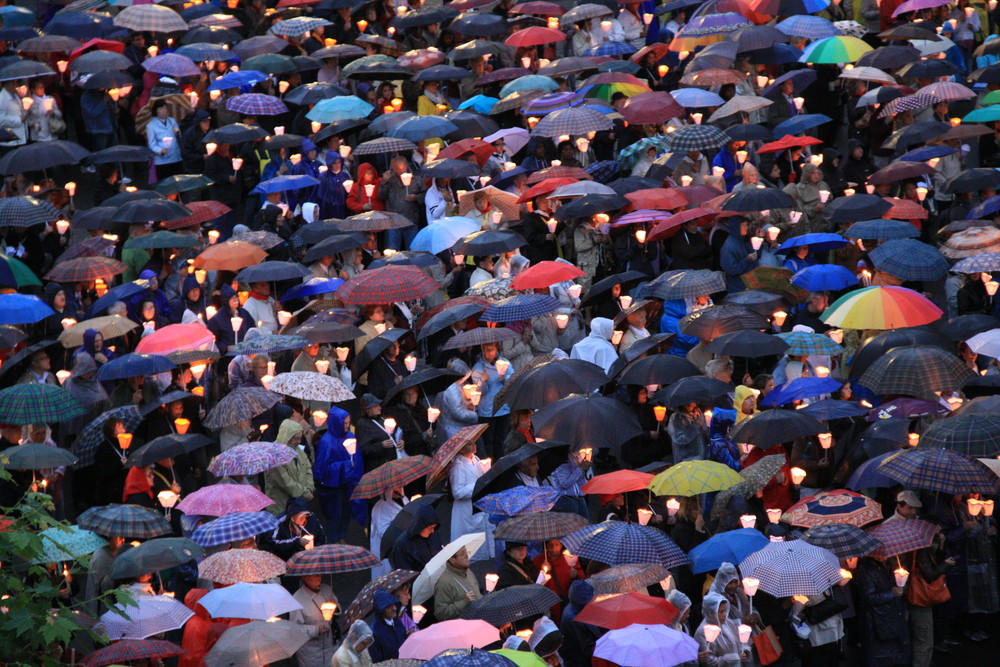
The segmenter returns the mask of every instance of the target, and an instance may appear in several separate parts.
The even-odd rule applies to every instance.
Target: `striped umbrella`
[[[892,556],[932,546],[935,534],[941,529],[936,525],[919,519],[899,520],[887,521],[867,531],[869,536],[882,544],[870,554],[873,558],[886,559]]]
[[[192,541],[203,547],[211,547],[242,541],[253,538],[263,533],[274,531],[278,526],[277,517],[267,512],[260,511],[230,514],[213,520],[198,526],[191,536]]]
[[[541,542],[553,539],[559,539],[588,525],[588,521],[579,515],[571,513],[551,511],[547,512],[537,512],[515,517],[500,524],[495,531],[495,539],[527,543]]]
[[[959,391],[975,374],[957,356],[938,347],[927,345],[907,345],[894,348],[874,362],[861,376],[859,383],[878,394],[901,394],[911,396],[922,396],[928,393],[946,391]]]
[[[740,573],[746,578],[750,577],[758,579],[760,590],[776,597],[789,597],[797,595],[820,595],[841,580],[838,558],[827,550],[812,545],[801,540],[782,542],[772,542],[762,549],[750,555],[739,564]]]
[[[997,480],[987,469],[971,458],[950,450],[917,448],[898,452],[895,455],[888,457],[876,470],[909,487],[933,490],[951,494],[972,493],[994,494],[997,490]]]
[[[588,526],[568,535],[561,541],[575,555],[609,565],[617,565],[629,563],[651,563],[658,564],[668,569],[690,563],[688,556],[659,529],[628,522],[607,522]]]
[[[551,93],[532,99],[525,104],[523,108],[523,114],[533,116],[543,116],[557,111],[582,105],[584,101],[583,97],[575,93],[566,91]]]
[[[365,548],[355,546],[336,544],[329,544],[298,552],[288,561],[288,575],[293,576],[301,576],[311,574],[336,574],[368,569],[377,566],[380,560]]]
[[[881,506],[873,500],[858,493],[845,490],[834,490],[821,492],[803,499],[791,506],[782,516],[783,520],[794,526],[810,527],[833,523],[843,523],[859,527],[882,519]]]
[[[558,111],[554,111],[538,122],[531,132],[532,136],[555,137],[563,135],[581,135],[591,132],[597,132],[611,129],[613,125],[611,120],[599,112],[584,108],[566,108]]]
[[[124,639],[143,639],[181,628],[195,613],[174,598],[163,595],[143,595],[136,598],[132,604],[117,604],[100,617],[108,637],[113,640]]]
[[[881,542],[855,525],[844,523],[828,523],[811,527],[804,535],[802,539],[812,545],[826,549],[835,554],[839,559],[856,558],[868,555],[883,546]]]
[[[873,50],[871,46],[859,38],[851,36],[835,36],[821,39],[811,43],[803,52],[799,62],[808,63],[837,64],[842,63],[854,63],[865,54]]]
[[[198,576],[218,584],[229,585],[242,582],[257,583],[286,574],[287,569],[286,562],[271,553],[255,549],[231,549],[210,555],[198,564]]]
[[[232,475],[254,475],[287,464],[295,458],[297,452],[292,448],[284,444],[268,442],[249,442],[230,448],[214,458],[208,469],[213,474],[220,477]]]
[[[79,528],[87,529],[104,536],[117,536],[136,539],[149,539],[171,534],[172,530],[169,524],[161,514],[137,505],[111,505],[89,508],[78,517]]]
[[[364,474],[353,491],[351,499],[359,499],[376,498],[389,489],[401,488],[424,476],[429,472],[431,461],[430,457],[423,455],[415,455],[387,462]]]
[[[936,321],[942,316],[942,311],[923,295],[907,288],[888,286],[874,286],[850,292],[829,306],[820,317],[823,322],[832,326],[844,328],[885,330],[907,327],[919,326]]]
[[[835,36],[839,34],[830,21],[822,17],[807,15],[795,15],[783,20],[777,24],[776,28],[787,35],[801,37],[812,40],[817,40]]]

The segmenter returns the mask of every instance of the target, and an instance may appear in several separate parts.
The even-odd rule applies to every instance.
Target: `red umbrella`
[[[566,40],[566,34],[559,30],[534,26],[523,29],[516,32],[509,36],[504,42],[506,45],[518,48],[544,45]]]
[[[618,470],[611,472],[594,476],[581,487],[585,494],[616,494],[647,489],[654,476],[653,474],[630,470]]]
[[[890,210],[885,213],[883,217],[887,219],[904,220],[920,220],[929,218],[929,211],[913,201],[892,197],[883,198],[893,206]]]
[[[680,193],[673,189],[659,188],[648,188],[624,194],[631,203],[631,210],[647,209],[670,210],[688,205],[688,200]]]
[[[199,201],[186,204],[187,207],[193,211],[192,215],[180,219],[163,222],[164,229],[172,230],[189,227],[216,219],[230,212],[231,208],[221,202],[209,200],[210,201]]]
[[[108,257],[81,257],[56,264],[45,277],[49,280],[57,282],[68,283],[83,281],[92,281],[99,279],[109,280],[113,276],[124,271],[126,267],[122,262]]]
[[[558,165],[548,167],[540,170],[531,175],[527,180],[528,185],[532,185],[551,178],[569,178],[577,180],[593,180],[592,175],[580,167],[570,167]]]
[[[692,220],[698,220],[699,226],[707,226],[713,223],[717,214],[709,209],[699,207],[683,211],[656,225],[647,237],[647,243],[673,237],[677,230],[685,223]]]
[[[421,298],[438,289],[438,284],[420,269],[409,266],[387,266],[372,270],[365,270],[342,285],[335,294],[344,304],[384,304]]]
[[[480,296],[463,296],[448,300],[425,311],[419,317],[415,328],[420,329],[434,316],[443,311],[463,305],[473,303],[481,306],[484,311],[491,305],[490,301]]]
[[[546,195],[565,185],[578,182],[577,178],[549,178],[535,184],[524,192],[516,202],[520,204],[529,202],[540,195]]]
[[[566,12],[566,9],[552,2],[547,2],[543,0],[533,0],[531,1],[522,3],[517,5],[510,9],[510,14],[531,14],[543,16],[560,16]]]
[[[634,54],[629,57],[629,60],[637,64],[642,62],[647,55],[653,54],[656,61],[660,61],[670,53],[669,44],[658,42],[653,44],[645,46]]]
[[[512,281],[510,287],[515,290],[525,290],[546,288],[556,283],[572,280],[585,275],[585,272],[572,264],[554,261],[542,261],[518,274]]]
[[[685,112],[684,108],[669,94],[661,91],[650,91],[631,97],[624,102],[621,112],[627,122],[638,125],[647,124],[656,124],[664,122],[672,118],[683,116]]]
[[[625,594],[590,602],[580,611],[575,620],[600,627],[611,629],[620,629],[636,623],[652,625],[669,625],[679,612],[675,606],[662,598],[656,598],[642,593],[630,592]]]
[[[803,136],[805,137],[794,137],[790,135],[785,136],[773,142],[763,144],[757,151],[757,153],[779,152],[783,150],[820,144],[823,142],[813,137]]]
[[[490,144],[480,139],[470,138],[466,138],[451,144],[439,152],[438,159],[444,159],[448,158],[457,159],[461,159],[467,153],[472,152],[475,156],[476,162],[480,167],[484,166],[493,153],[493,146]]]
[[[143,338],[139,342],[135,349],[136,353],[165,355],[178,350],[187,350],[198,349],[213,342],[215,338],[204,324],[194,323],[174,324],[168,325]]]
[[[87,667],[99,667],[119,663],[127,663],[138,660],[147,660],[177,656],[187,653],[184,649],[171,642],[160,640],[152,640],[124,639],[115,642],[90,654],[81,664]]]

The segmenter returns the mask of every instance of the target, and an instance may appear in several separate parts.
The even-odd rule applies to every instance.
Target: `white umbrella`
[[[499,139],[503,139],[510,155],[518,153],[530,140],[530,134],[527,129],[519,128],[505,128],[483,138],[483,141],[491,144]]]
[[[837,556],[828,550],[800,540],[785,542],[772,542],[761,550],[750,555],[738,565],[743,578],[752,577],[760,580],[760,589],[775,597],[790,597],[796,595],[819,595],[842,580]]]
[[[975,335],[966,341],[970,349],[978,354],[995,358],[1000,355],[1000,329],[993,329]]]
[[[181,628],[194,614],[190,609],[173,598],[161,595],[152,596],[140,595],[135,598],[137,606],[116,605],[116,608],[106,612],[100,617],[109,638],[113,640],[124,639],[141,639]]]
[[[225,588],[213,590],[200,599],[199,603],[215,618],[244,618],[264,620],[303,608],[283,586],[276,584],[254,584],[241,582]]]
[[[912,46],[920,51],[922,57],[945,52],[957,45],[949,38],[939,35],[939,41],[921,40],[915,39],[909,40]]]
[[[448,560],[465,546],[471,557],[486,541],[486,533],[481,532],[462,535],[447,545],[427,563],[413,584],[412,597],[414,604],[421,604],[433,596],[436,583],[443,573]]]
[[[617,194],[613,189],[608,186],[592,181],[580,181],[559,187],[548,196],[551,198],[562,198],[581,197],[585,195],[592,194],[613,195]]]
[[[243,625],[227,629],[204,658],[204,663],[210,667],[257,667],[289,658],[294,655],[310,638],[302,626],[283,619],[272,622],[256,621]]]

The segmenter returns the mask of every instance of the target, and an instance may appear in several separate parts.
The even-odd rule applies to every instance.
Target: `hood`
[[[358,178],[356,182],[361,183],[366,182],[366,177],[371,180],[367,181],[369,182],[377,180],[377,171],[370,163],[362,163],[358,168]]]
[[[290,441],[295,435],[303,432],[303,426],[294,420],[286,419],[281,424],[278,433],[277,438],[275,442],[288,445]]]
[[[725,591],[727,585],[734,580],[739,580],[739,575],[735,567],[732,563],[724,562],[720,566],[717,572],[715,580],[712,585],[712,591],[721,594]]]
[[[186,300],[188,292],[196,288],[200,289],[201,285],[198,283],[197,278],[193,275],[188,274],[185,278],[183,284],[183,296]]]
[[[204,109],[198,109],[194,114],[192,118],[192,125],[196,125],[202,121],[206,120],[211,118],[210,114]]]
[[[752,416],[742,412],[742,403],[748,398],[754,396],[754,392],[751,388],[744,385],[738,385],[735,390],[734,395],[733,407],[736,412],[736,421],[737,423]],[[755,415],[758,411],[755,405],[753,413]]]
[[[328,412],[327,429],[332,435],[341,440],[347,437],[349,432],[345,427],[345,421],[349,416],[349,412],[332,405]]]
[[[426,505],[420,508],[408,527],[406,533],[408,537],[412,537],[416,536],[424,529],[429,526],[434,525],[440,526],[441,522],[436,510],[430,505]]]
[[[807,161],[802,167],[801,176],[798,183],[809,183],[809,178],[813,172],[817,171],[819,168],[815,165]]]
[[[595,590],[593,586],[585,580],[575,580],[570,587],[568,595],[570,602],[577,607],[581,608],[590,602],[595,596]]]
[[[83,349],[89,352],[94,353],[98,351],[94,347],[96,337],[99,332],[97,329],[87,329],[83,335]]]
[[[140,273],[139,278],[145,280],[151,280],[157,277],[157,272],[151,269],[145,269]]]
[[[289,519],[296,514],[303,512],[311,512],[308,503],[303,498],[297,497],[292,497],[287,501],[284,515],[286,519]]]
[[[663,302],[663,316],[667,316],[678,320],[687,315],[687,305],[685,299],[677,299],[675,300],[667,300]]]
[[[95,372],[97,369],[97,364],[93,357],[88,354],[79,354],[73,359],[73,363],[71,371],[72,377],[77,378],[91,372]]]
[[[719,607],[725,600],[722,596],[713,592],[711,592],[703,597],[702,611],[705,618],[705,623],[720,625],[718,614]]]
[[[301,145],[301,151],[304,157],[310,151],[318,150],[317,149],[316,145],[312,140],[308,138],[304,138]]]
[[[352,652],[354,652],[354,646],[365,639],[374,637],[372,631],[368,625],[362,620],[358,620],[353,623],[348,631],[345,642]]]
[[[727,222],[727,228],[732,238],[741,239],[742,237],[740,228],[744,220],[744,218],[740,216],[731,216]]]
[[[463,377],[467,377],[471,374],[471,370],[465,362],[459,358],[453,358],[448,364],[448,370],[461,374]]]
[[[220,294],[222,302],[227,304],[230,299],[234,296],[236,296],[236,291],[232,288],[230,284],[224,283],[220,289]]]
[[[387,608],[400,603],[399,600],[386,590],[379,589],[375,591],[373,599],[373,606],[376,612],[381,612]]]
[[[193,588],[185,595],[184,604],[195,613],[196,616],[205,620],[211,620],[211,616],[207,610],[198,603],[200,599],[209,593],[208,589],[198,588]]]
[[[591,322],[591,331],[590,336],[608,341],[610,341],[612,337],[614,328],[614,323],[611,319],[600,317],[595,317]]]
[[[46,301],[51,306],[54,300],[54,299],[59,292],[65,290],[61,284],[53,282],[50,282],[45,285],[44,290]]]
[[[684,612],[692,606],[692,603],[689,597],[681,591],[675,589],[670,592],[666,599],[678,609],[678,617],[682,616]]]

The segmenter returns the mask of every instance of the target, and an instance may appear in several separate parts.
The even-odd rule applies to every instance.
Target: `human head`
[[[896,511],[901,517],[908,519],[917,519],[918,511],[923,505],[916,493],[911,490],[905,490],[898,493],[896,497],[896,502],[897,506]]]
[[[463,571],[467,570],[470,566],[470,555],[466,547],[462,547],[453,556],[448,559],[447,563],[456,569]]]

